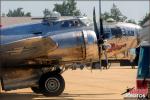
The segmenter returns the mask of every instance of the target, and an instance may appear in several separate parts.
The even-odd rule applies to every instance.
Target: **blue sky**
[[[102,12],[109,11],[112,6],[113,3],[115,3],[124,15],[128,17],[129,19],[133,19],[137,21],[141,20],[145,14],[149,12],[150,5],[148,0],[146,1],[140,0],[142,1],[128,1],[130,0],[125,1],[117,0],[118,1],[113,0],[111,1],[102,1]],[[51,11],[54,7],[54,4],[58,3],[62,3],[62,1],[57,1],[57,0],[55,1],[2,1],[1,4],[1,13],[6,13],[10,10],[8,9],[15,9],[19,7],[25,8],[24,9],[24,11],[27,12],[31,12],[33,17],[43,16],[43,15],[42,11],[46,8],[50,9]],[[78,9],[80,9],[81,12],[86,14],[87,16],[91,18],[92,16],[93,7],[94,7],[95,5],[96,9],[98,15],[98,1],[77,1],[77,5]]]

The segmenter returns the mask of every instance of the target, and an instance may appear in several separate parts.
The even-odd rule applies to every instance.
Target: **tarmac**
[[[75,70],[68,70],[62,74],[65,80],[65,82],[66,86],[64,91],[63,94],[57,97],[46,97],[40,94],[36,94],[32,92],[30,88],[16,90],[4,92],[4,90],[0,95],[0,100],[80,100],[119,100],[124,99],[124,95],[121,95],[122,93],[126,91],[127,87],[129,88],[136,87],[136,77],[137,69],[131,69],[131,67],[129,66],[123,67],[117,66],[112,66],[110,69],[106,70],[87,70],[86,68],[82,70],[79,69]]]

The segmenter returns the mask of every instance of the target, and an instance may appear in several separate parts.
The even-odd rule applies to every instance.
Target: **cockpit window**
[[[111,29],[106,27],[105,29],[104,27],[104,32],[107,33],[111,33]]]
[[[61,25],[61,26],[65,28],[72,27],[77,27],[81,26],[80,22],[77,20],[73,20],[69,21],[63,21]]]
[[[77,20],[75,21],[74,22],[74,26],[77,26],[75,27],[81,26],[81,23]]]
[[[129,36],[134,36],[135,30],[131,28],[126,28],[126,34]]]
[[[115,28],[111,28],[112,35],[116,36],[117,35],[121,35],[122,33],[121,28],[117,27]]]
[[[83,24],[87,26],[91,25],[92,23],[92,21],[90,19],[86,18],[82,18],[80,19]]]
[[[104,27],[104,33],[105,33],[104,37],[107,39],[110,39],[112,37],[111,28],[106,27],[105,29]]]
[[[69,27],[70,25],[71,24],[67,21],[63,22],[62,22],[61,26],[64,27]]]

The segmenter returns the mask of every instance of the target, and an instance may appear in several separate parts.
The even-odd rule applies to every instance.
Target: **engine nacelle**
[[[63,62],[77,61],[94,60],[98,59],[98,51],[97,40],[96,35],[94,31],[87,30],[87,31],[68,32],[66,33],[57,34],[50,37],[57,43],[58,43],[58,48],[52,52],[49,53],[48,57],[54,59],[59,59]]]

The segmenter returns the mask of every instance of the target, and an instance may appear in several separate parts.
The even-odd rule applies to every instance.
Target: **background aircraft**
[[[102,65],[109,67],[111,62],[115,62],[120,63],[121,66],[129,66],[133,65],[133,62],[132,62],[135,57],[135,54],[132,52],[131,51],[136,48],[139,43],[139,39],[140,33],[139,33],[142,28],[138,25],[133,24],[129,23],[121,22],[105,22],[104,25],[104,37],[107,42],[106,41],[105,46],[107,46],[106,53],[107,54],[103,53],[101,58],[102,60]],[[99,65],[99,63],[95,62],[94,62],[92,67],[95,68],[97,68]],[[106,66],[106,61],[107,61],[107,65]],[[105,60],[106,57],[107,60]]]

